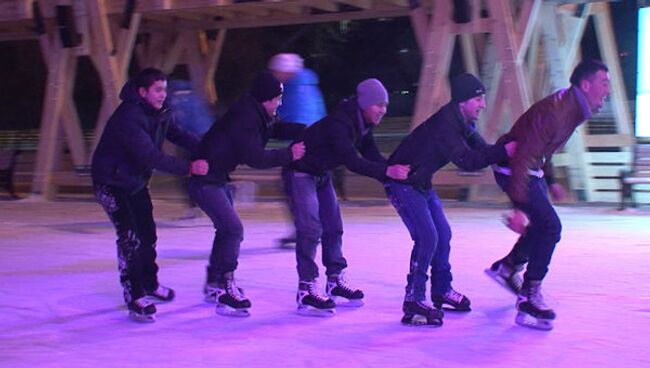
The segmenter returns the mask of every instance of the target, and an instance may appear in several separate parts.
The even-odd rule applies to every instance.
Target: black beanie
[[[283,86],[281,82],[269,72],[262,72],[256,76],[251,85],[250,89],[250,93],[257,101],[261,103],[271,100],[276,97],[283,93]]]
[[[452,100],[455,102],[462,102],[468,100],[477,96],[485,94],[485,87],[480,80],[470,73],[463,73],[452,78],[451,85],[451,90]]]

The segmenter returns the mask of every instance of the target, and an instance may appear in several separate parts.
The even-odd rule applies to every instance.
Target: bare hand
[[[209,166],[207,161],[203,159],[199,159],[199,160],[192,161],[190,164],[190,174],[192,175],[203,176],[207,174],[209,170]]]
[[[567,195],[566,191],[562,185],[558,183],[552,183],[549,188],[551,196],[554,201],[561,201],[565,199]]]
[[[386,176],[387,176],[393,179],[400,180],[406,180],[410,171],[410,165],[406,165],[396,164],[397,165],[392,165],[387,167],[386,172]]]
[[[524,235],[527,229],[529,223],[529,219],[523,211],[517,209],[513,209],[511,213],[505,214],[503,219],[505,224],[509,229],[518,234]]]
[[[508,157],[511,158],[514,156],[516,149],[517,144],[516,141],[511,141],[504,145],[504,147],[505,149]]]
[[[306,150],[305,147],[304,142],[299,142],[294,144],[290,147],[292,155],[292,159],[295,161],[301,159],[304,155]]]

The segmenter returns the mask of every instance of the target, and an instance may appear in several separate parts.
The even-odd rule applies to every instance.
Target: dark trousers
[[[207,184],[200,180],[192,178],[189,182],[188,189],[191,198],[212,220],[215,230],[215,235],[210,255],[206,282],[215,284],[225,273],[235,271],[238,265],[238,260],[241,242],[243,241],[243,225],[238,215],[234,209],[232,195],[227,185]]]
[[[116,230],[118,263],[121,284],[123,288],[124,298],[127,303],[144,296],[146,292],[155,290],[158,286],[157,274],[158,268],[156,261],[156,229],[152,213],[153,208],[148,188],[144,188],[133,194],[114,186],[95,184],[94,189],[96,199],[106,212]]]
[[[425,300],[427,275],[430,265],[431,269],[431,294],[443,294],[451,289],[452,274],[449,261],[450,251],[451,229],[444,213],[441,201],[434,190],[417,190],[409,185],[390,182],[385,184],[385,190],[388,198],[406,226],[414,243],[411,253],[409,272],[407,276],[406,298],[420,301]]]
[[[296,248],[297,269],[300,280],[312,280],[318,277],[318,267],[315,260],[319,239],[322,244],[322,262],[326,269],[326,276],[340,274],[348,265],[342,253],[342,237],[343,231],[340,210],[330,174],[317,176],[295,171],[287,171],[282,174],[290,201],[290,206],[295,224],[297,237]]]
[[[524,280],[542,280],[546,275],[556,244],[560,241],[562,226],[559,218],[548,197],[548,188],[544,179],[530,176],[528,187],[528,203],[513,202],[514,207],[524,212],[528,216],[530,223],[525,234],[519,238],[505,260],[514,265],[520,265],[528,263],[524,276]],[[495,173],[495,178],[498,185],[505,191],[510,177],[500,173]]]

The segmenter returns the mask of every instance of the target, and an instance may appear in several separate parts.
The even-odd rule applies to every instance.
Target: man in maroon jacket
[[[551,329],[555,312],[544,304],[541,292],[541,283],[547,272],[555,246],[560,241],[561,223],[546,193],[549,189],[553,199],[558,200],[564,197],[564,188],[553,180],[551,160],[552,154],[566,143],[577,127],[600,109],[611,90],[607,66],[597,60],[584,60],[577,65],[570,78],[571,86],[556,92],[536,103],[519,118],[510,131],[499,139],[499,144],[515,140],[518,147],[509,162],[494,166],[496,181],[513,202],[514,210],[508,221],[508,227],[521,235],[511,251],[506,257],[494,263],[486,272],[497,281],[517,295],[517,323],[540,329]],[[527,265],[523,278],[518,273]]]

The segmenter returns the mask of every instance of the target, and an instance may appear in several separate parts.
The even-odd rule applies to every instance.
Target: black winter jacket
[[[269,116],[262,104],[248,94],[230,107],[227,112],[220,121],[215,123],[204,136],[194,157],[196,159],[206,159],[209,163],[209,173],[205,176],[196,176],[192,179],[218,184],[223,184],[229,181],[229,174],[240,164],[245,164],[253,168],[262,169],[287,165],[292,161],[292,154],[290,148],[274,149],[264,149],[270,138],[289,140],[295,139],[304,129],[306,125],[295,123],[279,123]]]
[[[450,102],[420,125],[407,136],[403,140],[388,160],[389,165],[398,164],[406,164],[411,165],[408,178],[404,181],[392,180],[394,181],[409,184],[418,189],[425,190],[431,189],[433,174],[451,161],[462,170],[471,171],[479,169],[508,158],[503,145],[487,145],[475,128],[474,123],[465,123],[457,104]]]
[[[305,142],[306,154],[301,160],[292,163],[291,168],[295,170],[319,176],[341,165],[358,174],[374,178],[382,182],[385,178],[386,160],[379,152],[372,133],[372,128],[365,125],[356,97],[343,100],[329,115],[308,127],[299,139]]]
[[[156,110],[138,94],[133,81],[128,81],[122,89],[120,95],[122,102],[108,120],[92,159],[91,172],[94,183],[112,185],[134,193],[146,186],[154,169],[163,171],[180,176],[189,175],[190,167],[187,161],[170,156],[162,151],[162,145],[165,138],[190,151],[195,150],[199,142],[198,137],[182,130],[170,119],[171,115],[166,107]]]

